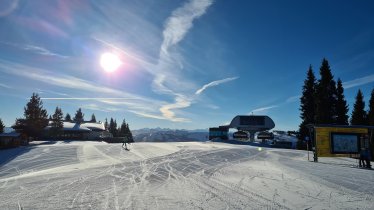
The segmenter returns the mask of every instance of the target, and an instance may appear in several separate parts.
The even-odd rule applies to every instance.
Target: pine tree
[[[356,96],[356,100],[353,109],[351,119],[351,125],[367,125],[367,115],[365,110],[365,104],[361,90],[359,89],[357,94]]]
[[[65,117],[65,121],[71,122],[72,121],[71,117],[69,113],[67,113]]]
[[[119,136],[122,137],[126,136],[127,133],[125,132],[127,132],[126,123],[125,119],[124,119],[119,129]]]
[[[320,68],[320,74],[321,78],[318,81],[316,89],[316,124],[332,124],[336,122],[337,114],[336,112],[337,96],[336,84],[334,80],[327,60],[323,58],[322,64]]]
[[[63,115],[62,110],[58,107],[56,107],[55,112],[52,117],[51,130],[52,135],[55,137],[56,137],[62,132],[63,126]]]
[[[304,141],[305,137],[309,136],[309,132],[307,127],[306,126],[306,125],[315,123],[315,98],[316,80],[311,64],[310,66],[307,73],[307,77],[304,83],[302,90],[302,95],[300,99],[300,109],[301,113],[300,118],[301,116],[302,121],[299,127],[299,133],[300,131],[298,146],[297,144],[298,149],[305,149]]]
[[[106,117],[104,125],[105,129],[105,130],[109,131],[109,127],[108,122]]]
[[[97,123],[96,118],[94,114],[92,114],[90,122],[92,122],[96,123],[96,121]]]
[[[109,131],[113,136],[114,137],[118,136],[117,135],[117,128],[116,121],[111,118],[110,120],[109,127]]]
[[[34,92],[29,101],[24,108],[24,115],[25,119],[18,119],[17,118],[15,127],[22,130],[29,136],[32,137],[40,137],[44,128],[48,125],[48,116],[47,111],[43,108],[43,104],[38,94],[35,93]]]
[[[0,133],[3,133],[4,131],[5,125],[4,125],[2,120],[1,119],[0,117]]]
[[[336,110],[337,114],[336,123],[339,125],[348,125],[348,114],[347,114],[349,110],[347,103],[344,96],[344,89],[342,85],[342,80],[341,82],[340,77],[337,82],[337,99]]]
[[[116,120],[114,120],[113,131],[113,136],[115,137],[119,136],[117,135],[118,133],[117,123]]]
[[[124,119],[119,130],[119,136],[121,137],[125,137],[127,138],[129,143],[134,142],[132,133],[131,132],[129,128],[129,126],[126,122],[125,119]]]
[[[81,108],[79,108],[76,113],[74,119],[73,117],[73,121],[77,123],[81,123],[84,122],[84,114],[82,112]]]
[[[374,87],[373,90],[371,92],[371,96],[369,101],[369,105],[368,116],[367,115],[368,119],[368,125],[373,126],[374,126]]]
[[[129,142],[132,142],[130,143],[134,142],[133,136],[131,130],[130,131],[129,126],[130,125],[126,124],[127,135]]]

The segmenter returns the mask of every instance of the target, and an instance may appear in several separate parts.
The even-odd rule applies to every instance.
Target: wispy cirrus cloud
[[[29,44],[22,44],[6,42],[0,42],[2,44],[3,44],[17,48],[23,50],[32,52],[37,54],[49,56],[53,56],[61,58],[68,58],[68,56],[55,53],[47,49],[40,46],[33,45]]]
[[[296,96],[291,96],[289,97],[284,101],[277,104],[275,104],[258,108],[255,109],[249,112],[249,114],[253,114],[252,113],[256,114],[256,112],[265,113],[270,110],[276,108],[283,106],[287,104],[293,103],[297,101],[298,101],[301,96],[299,95],[294,95]]]
[[[370,75],[363,77],[352,80],[351,81],[343,82],[343,87],[346,89],[352,88],[358,86],[364,85],[369,83],[374,82],[374,74]]]
[[[0,82],[0,87],[8,89],[11,89],[12,87],[8,85],[1,83]]]
[[[109,95],[114,97],[63,97],[59,98],[57,97],[51,98],[45,97],[44,100],[93,100],[102,104],[106,104],[121,107],[126,106],[130,110],[137,113],[141,116],[154,115],[158,115],[160,114],[158,110],[166,103],[155,99],[145,97],[138,95],[125,92],[104,86],[72,76],[64,74],[57,74],[53,72],[38,68],[35,68],[5,61],[1,61],[0,64],[0,71],[7,74],[25,78],[29,80],[32,80],[52,86],[65,88],[76,91],[71,94],[88,95]],[[101,106],[101,109],[97,108],[98,104],[87,106],[87,108],[107,111],[114,110],[115,107],[108,109],[107,105]],[[116,100],[124,100],[117,103]],[[17,72],[13,70],[17,68]]]
[[[158,93],[170,95],[174,96],[174,103],[166,104],[159,109],[163,115],[163,116],[174,121],[188,121],[188,119],[180,118],[175,117],[175,110],[189,107],[192,103],[193,99],[185,94],[178,91],[181,85],[180,82],[185,80],[179,78],[182,78],[175,69],[183,69],[183,67],[180,56],[176,50],[175,47],[185,36],[193,26],[193,21],[203,15],[212,3],[212,0],[190,0],[182,6],[173,11],[171,16],[166,20],[165,27],[163,31],[163,41],[160,50],[159,58],[156,67],[156,71],[154,71],[153,90]],[[194,86],[188,82],[184,82],[183,87],[188,88]]]
[[[294,95],[296,96],[292,96],[286,99],[286,103],[290,103],[298,101],[300,99],[301,95]]]
[[[220,85],[221,84],[226,83],[237,79],[240,77],[231,77],[229,78],[223,79],[221,80],[217,80],[204,85],[203,86],[203,87],[199,89],[194,93],[197,95],[199,95],[208,88]]]
[[[253,113],[255,114],[257,112],[262,112],[272,109],[279,107],[278,105],[274,105],[270,106],[262,107],[252,110],[250,113],[250,114]]]
[[[165,28],[163,32],[164,39],[161,48],[161,52],[168,53],[169,48],[178,43],[184,38],[187,33],[193,26],[193,21],[203,15],[209,7],[213,2],[212,0],[191,0],[182,6],[173,11],[172,15],[168,19],[165,25]]]
[[[102,44],[124,54],[128,58],[140,65],[150,74],[153,76],[152,87],[152,91],[157,94],[171,96],[173,102],[165,103],[157,110],[162,113],[162,117],[152,114],[141,114],[144,116],[159,119],[164,119],[176,122],[186,122],[190,120],[179,116],[178,118],[178,110],[189,107],[194,101],[191,92],[196,89],[196,85],[194,81],[189,81],[187,80],[183,71],[183,58],[178,51],[178,45],[193,27],[193,22],[200,17],[205,14],[207,10],[213,2],[212,0],[190,0],[177,8],[176,8],[166,20],[162,32],[162,40],[157,59],[137,55],[114,44],[104,38],[97,36],[93,36],[92,38]],[[139,34],[139,36],[143,36],[144,34]],[[138,112],[133,112],[138,114]],[[122,102],[114,102],[118,103]]]

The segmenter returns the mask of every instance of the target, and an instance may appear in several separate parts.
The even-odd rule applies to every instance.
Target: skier
[[[123,140],[122,149],[125,144],[125,149],[128,150],[127,146],[128,140],[127,136],[125,136],[124,138],[123,136]]]

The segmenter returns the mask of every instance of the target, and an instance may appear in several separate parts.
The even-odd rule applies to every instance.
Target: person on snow
[[[364,160],[365,156],[365,148],[361,148],[360,152],[359,161],[359,167],[365,167],[365,158]]]
[[[124,145],[125,147],[125,149],[128,150],[127,146],[128,140],[127,136],[126,136],[122,138],[124,139],[123,140],[122,149],[123,147]]]

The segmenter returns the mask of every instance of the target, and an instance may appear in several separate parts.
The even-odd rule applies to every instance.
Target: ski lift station
[[[262,115],[264,116],[256,115],[239,115],[234,117],[229,125],[227,125],[211,128],[209,130],[209,139],[219,138],[225,140],[229,139],[228,136],[228,132],[230,128],[238,130],[234,134],[234,138],[241,139],[248,139],[248,133],[249,135],[249,140],[253,141],[256,132],[267,131],[273,129],[275,125],[274,121],[268,116]]]

